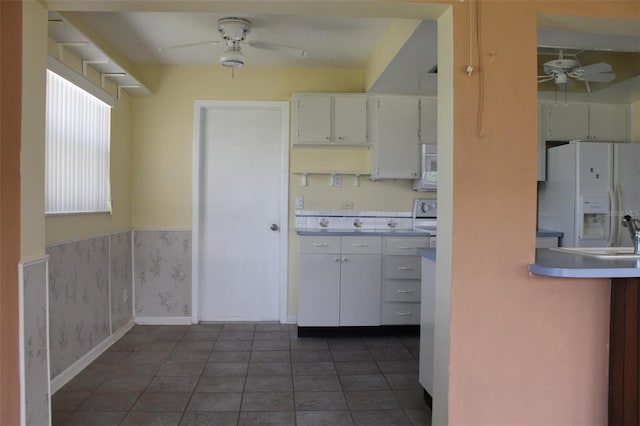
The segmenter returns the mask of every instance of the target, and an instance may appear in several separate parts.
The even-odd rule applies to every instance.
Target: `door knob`
[[[271,224],[270,229],[273,231],[277,231],[279,230],[279,226],[278,225],[274,223],[275,224]]]

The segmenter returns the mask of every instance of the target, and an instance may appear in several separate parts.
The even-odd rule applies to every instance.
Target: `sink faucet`
[[[629,215],[625,215],[622,220],[623,226],[629,229],[630,236],[634,246],[634,254],[640,254],[640,219],[633,218]]]

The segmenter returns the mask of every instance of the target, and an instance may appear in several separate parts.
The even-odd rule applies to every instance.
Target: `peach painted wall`
[[[22,2],[0,2],[0,168],[0,364],[0,424],[15,425],[20,423],[19,337],[19,283],[17,266],[20,259],[20,159],[21,124]]]
[[[454,89],[453,206],[450,361],[448,416],[450,425],[602,425],[607,423],[609,281],[602,279],[555,279],[529,275],[526,267],[534,258],[536,211],[536,139],[537,135],[536,86],[536,27],[538,14],[620,18],[638,18],[640,3],[636,1],[496,1],[480,0],[482,59],[478,72],[469,78],[464,71],[468,61],[468,7],[475,9],[476,2],[454,3]]]

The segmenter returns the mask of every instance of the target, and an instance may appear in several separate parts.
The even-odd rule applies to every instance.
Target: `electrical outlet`
[[[336,187],[341,187],[342,185],[342,176],[340,175],[334,175],[333,178],[333,186]]]
[[[304,207],[304,197],[302,196],[296,196],[295,201],[295,208],[298,209],[303,209]]]
[[[344,209],[353,209],[353,202],[351,201],[344,201],[343,203],[342,201],[341,208]]]

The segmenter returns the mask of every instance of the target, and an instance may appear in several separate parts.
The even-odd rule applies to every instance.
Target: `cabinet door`
[[[588,139],[588,123],[589,117],[587,104],[560,104],[556,105],[550,104],[547,108],[548,116],[545,141],[567,141],[579,139],[583,140]]]
[[[589,106],[589,135],[591,140],[598,141],[628,141],[628,120],[629,110],[626,105],[606,104],[593,104]]]
[[[422,286],[421,303],[420,326],[419,377],[420,382],[430,395],[433,395],[434,363],[435,333],[435,306],[436,284],[436,262],[423,257],[422,262]]]
[[[334,98],[334,142],[348,144],[367,144],[366,102],[366,96],[346,96],[336,95]]]
[[[338,326],[340,310],[340,268],[341,260],[339,255],[311,254],[300,254],[298,297],[298,307],[297,320],[299,326]]]
[[[419,167],[419,107],[417,98],[401,97],[378,97],[375,104],[376,112],[373,127],[376,134],[372,136],[374,145],[373,152],[372,179],[414,179],[418,177]]]
[[[296,127],[294,135],[298,143],[327,143],[331,142],[331,95],[304,94],[302,95],[297,95],[295,99],[296,117],[294,121]]]
[[[341,265],[340,310],[340,326],[375,326],[380,325],[381,285],[381,255],[343,255]]]
[[[437,99],[433,98],[420,98],[420,143],[437,143]]]

